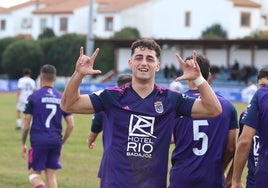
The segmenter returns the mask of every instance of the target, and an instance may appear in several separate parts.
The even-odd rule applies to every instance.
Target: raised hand
[[[193,59],[192,59],[185,61],[183,60],[179,54],[176,54],[176,57],[181,66],[183,70],[183,75],[179,77],[176,78],[176,81],[183,80],[193,80],[197,78],[197,77],[201,75],[200,69],[198,64],[196,60],[196,55],[197,53],[194,49],[193,54]]]
[[[83,75],[83,76],[86,75],[101,74],[101,71],[99,70],[94,70],[94,68],[93,68],[95,60],[99,52],[99,48],[98,47],[90,57],[86,55],[84,55],[84,49],[82,46],[80,49],[80,55],[76,63],[76,71]]]

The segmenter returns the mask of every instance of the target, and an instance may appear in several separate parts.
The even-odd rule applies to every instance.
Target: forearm
[[[231,153],[227,151],[224,153],[223,161],[223,165],[221,166],[223,166],[223,170],[226,171],[230,163],[231,163],[234,156],[234,153]]]
[[[246,145],[239,143],[241,144],[238,144],[234,159],[233,171],[232,182],[237,183],[235,184],[241,183],[241,181],[243,170],[245,166],[247,161],[250,148],[250,145]]]
[[[87,145],[88,143],[88,148],[93,149],[95,147],[95,143],[94,143],[98,135],[98,133],[91,132],[88,134]]]
[[[22,145],[25,145],[26,143],[27,138],[29,131],[32,118],[32,115],[30,114],[25,114],[23,127],[22,128]]]
[[[27,138],[29,130],[30,129],[23,129],[22,132],[22,145],[25,145],[26,143]]]
[[[199,86],[198,87],[200,93],[201,99],[202,107],[205,108],[208,116],[211,117],[219,115],[222,111],[222,108],[220,103],[215,93],[212,89],[210,85],[209,85],[207,81],[206,81]]]
[[[70,136],[73,129],[73,126],[68,126],[65,131],[65,133],[63,137],[62,144],[63,146],[65,144],[67,140]]]
[[[75,71],[69,81],[64,90],[61,101],[61,108],[66,112],[68,112],[72,110],[72,105],[78,100],[80,96],[80,92],[79,88],[83,78],[83,75],[76,71]]]
[[[98,133],[90,132],[88,136],[88,142],[91,143],[95,142],[96,139],[98,135]]]
[[[232,163],[229,169],[228,170],[227,172],[226,170],[226,179],[225,177],[226,181],[226,188],[230,188],[232,185],[232,181],[233,167],[233,163]]]
[[[233,130],[229,130],[227,141],[227,142],[223,158],[223,168],[225,171],[234,157],[236,146],[236,141],[237,129],[231,129]]]
[[[197,98],[193,106],[192,111],[192,115],[191,113],[192,118],[214,117],[220,114],[222,111],[221,105],[216,95],[212,89],[209,85],[207,81],[204,81],[203,83],[198,86],[197,87],[200,93],[200,98]]]

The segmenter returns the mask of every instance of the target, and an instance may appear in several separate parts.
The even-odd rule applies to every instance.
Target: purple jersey
[[[175,144],[174,150],[172,154],[172,167],[170,171],[170,188],[178,188],[176,187],[185,188],[203,188],[205,187],[222,188],[226,187],[225,182],[222,164],[224,154],[229,131],[232,129],[237,129],[238,125],[237,112],[232,103],[217,94],[217,96],[222,106],[223,111],[220,115],[214,118],[198,119],[194,119],[187,117],[181,117],[178,119],[173,132]],[[189,90],[185,94],[197,98],[201,96],[198,90]]]
[[[107,139],[105,140],[104,138],[110,138],[106,136],[105,136],[109,130],[105,131],[105,128],[106,130],[108,126],[105,125],[108,123],[106,115],[103,111],[102,111],[95,114],[94,115],[92,119],[91,131],[95,133],[99,133],[104,129],[102,136],[103,147],[103,151],[105,152],[107,147],[105,146],[111,142],[109,139],[107,141]],[[98,175],[99,178],[102,178],[103,170],[103,158],[101,161],[99,170]]]
[[[107,145],[103,157],[103,174],[101,184],[101,188],[131,188],[144,187],[165,188],[167,181],[168,158],[170,141],[174,123],[175,117],[181,115],[186,116],[190,116],[192,107],[195,99],[160,87],[156,85],[152,93],[144,99],[139,96],[132,88],[130,84],[126,84],[125,88],[113,88],[107,89],[97,94],[91,94],[90,98],[96,112],[104,111],[106,115],[108,123],[104,125],[106,130],[105,141]]]
[[[248,107],[247,112],[243,117],[241,121],[244,125],[246,125],[250,126],[255,129],[258,132],[259,136],[259,144],[260,142],[259,153],[258,164],[256,168],[255,175],[255,187],[266,187],[268,183],[268,138],[267,134],[268,130],[267,124],[268,120],[268,87],[266,86],[261,88],[255,93],[255,94],[252,99],[250,104]]]
[[[248,171],[246,183],[246,188],[254,188],[255,180],[255,170],[258,162],[259,150],[259,136],[257,132],[256,133],[253,138],[252,143],[252,144],[248,158],[247,165]],[[243,111],[240,116],[239,120],[240,122],[240,126],[239,135],[241,135],[243,128],[244,123],[241,123],[241,119],[246,115],[246,111]]]
[[[31,127],[30,132],[30,138],[31,146],[46,147],[46,148],[50,147],[61,146],[62,140],[62,117],[69,115],[63,112],[60,107],[61,95],[59,91],[54,88],[50,87],[43,87],[32,94],[28,99],[28,103],[26,104],[26,108],[24,112],[26,114],[31,114],[33,118]]]

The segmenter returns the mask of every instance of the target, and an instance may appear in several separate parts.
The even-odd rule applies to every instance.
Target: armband
[[[194,80],[193,81],[196,87],[197,87],[204,83],[205,81],[204,77],[201,75],[199,76]]]

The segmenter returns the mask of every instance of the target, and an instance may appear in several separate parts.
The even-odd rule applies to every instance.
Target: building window
[[[60,18],[60,31],[67,31],[68,25],[68,18],[64,17],[65,18]]]
[[[108,31],[112,31],[113,29],[113,17],[106,17],[105,20],[105,30]]]
[[[186,13],[185,11],[185,25],[186,27],[190,27],[191,21],[191,14],[188,10]]]
[[[21,28],[24,29],[28,29],[32,28],[32,19],[30,18],[23,18],[21,22]]]
[[[1,31],[5,31],[6,29],[6,20],[1,20],[0,23],[0,29]]]
[[[268,26],[268,16],[264,15],[263,14],[262,18],[265,26]]]
[[[43,18],[41,18],[40,23],[40,30],[43,32],[47,27],[47,19]]]
[[[250,27],[250,22],[251,14],[247,12],[242,12],[241,15],[241,24],[240,22],[241,27]]]

